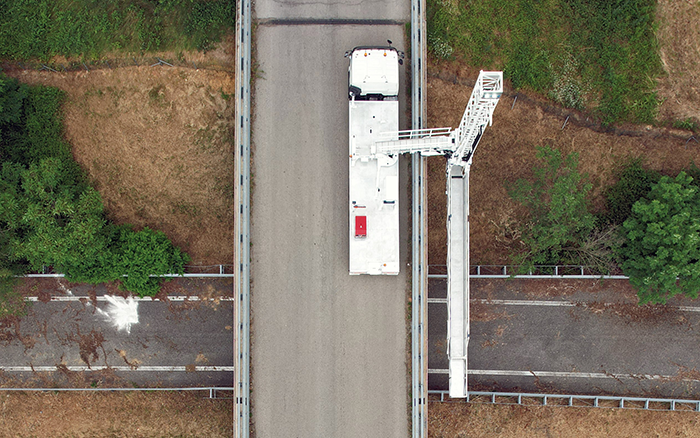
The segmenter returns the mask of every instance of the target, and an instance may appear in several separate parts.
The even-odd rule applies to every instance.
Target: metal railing
[[[469,274],[470,278],[516,278],[545,279],[618,279],[622,280],[630,278],[620,274],[603,273],[589,267],[578,265],[546,265],[536,266],[528,272],[524,273],[519,273],[519,267],[512,265],[471,265]],[[430,265],[428,277],[437,279],[440,278],[447,278],[446,265]]]
[[[424,299],[427,295],[427,219],[425,215],[426,182],[427,169],[426,158],[414,153],[412,157],[412,264],[412,313],[411,317],[412,335],[412,369],[411,373],[412,387],[412,438],[426,438],[428,433],[427,420],[427,329],[427,303]],[[424,14],[426,5],[425,0],[411,0],[411,28],[412,130],[425,129],[427,114],[425,92],[427,73],[425,68],[426,50],[426,23]]]
[[[493,392],[470,391],[466,399],[449,399],[449,391],[437,390],[430,390],[431,402],[478,403],[505,405],[538,406],[600,408],[612,408],[657,411],[687,411],[700,412],[700,400],[677,399],[671,398],[656,398],[638,397],[555,394],[527,393]]]
[[[198,391],[207,391],[209,394],[208,398],[213,399],[228,399],[232,398],[232,394],[227,394],[227,396],[219,397],[219,392],[233,393],[234,387],[191,387],[169,388],[82,388],[0,388],[0,391],[11,392],[129,392],[144,391],[148,392],[159,391],[187,392]]]
[[[234,413],[234,438],[248,438],[250,427],[250,247],[250,141],[251,131],[250,123],[251,101],[251,22],[252,4],[251,0],[236,1],[236,61],[235,78],[236,82],[235,113],[235,168],[239,176],[235,180],[236,212],[239,218],[236,222],[234,259],[237,264],[236,268],[237,278],[234,284],[234,296],[236,300],[234,307],[234,364],[235,368],[234,379],[235,394]]]

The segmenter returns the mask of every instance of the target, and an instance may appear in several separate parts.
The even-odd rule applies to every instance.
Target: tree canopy
[[[155,295],[158,291],[161,280],[149,275],[182,274],[189,258],[171,243],[164,233],[146,228],[137,232],[129,226],[118,226],[107,221],[100,194],[88,184],[82,171],[71,155],[69,145],[63,140],[60,107],[63,96],[60,90],[46,87],[28,87],[0,73],[0,278],[48,266],[66,275],[69,280],[92,283],[121,280],[123,288],[141,295]]]
[[[648,303],[664,303],[674,295],[681,294],[693,298],[697,297],[700,286],[700,192],[690,176],[683,171],[674,179],[664,175],[648,194],[633,205],[631,216],[623,223],[623,231],[627,241],[620,247],[618,255],[622,263],[623,272],[630,277],[630,281],[637,289],[641,304]]]

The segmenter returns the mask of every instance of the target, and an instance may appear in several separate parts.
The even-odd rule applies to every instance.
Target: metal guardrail
[[[589,267],[578,265],[549,265],[535,266],[534,269],[524,274],[518,274],[519,267],[512,265],[472,265],[470,268],[470,278],[497,278],[538,279],[605,279],[624,280],[630,278],[623,275],[600,273]],[[442,265],[430,265],[428,277],[438,279],[447,278],[446,266]]]
[[[426,438],[428,433],[427,420],[427,347],[427,299],[427,276],[428,272],[427,255],[427,218],[425,217],[426,181],[427,168],[426,159],[418,154],[412,154],[412,250],[412,313],[411,317],[412,331],[412,370],[411,374],[412,386],[412,438]],[[425,94],[427,75],[424,62],[426,58],[426,25],[424,13],[426,4],[425,0],[411,0],[411,27],[412,121],[412,130],[425,129],[427,114]]]
[[[234,438],[248,438],[250,427],[250,247],[250,138],[251,134],[250,123],[251,97],[251,19],[252,9],[251,0],[241,0],[237,2],[236,29],[236,67],[235,74],[236,86],[235,109],[235,169],[239,176],[235,181],[236,206],[238,217],[234,241],[237,279],[234,283],[234,295],[236,302],[234,309],[234,382],[235,392],[234,415]]]
[[[694,400],[667,398],[657,398],[614,396],[579,395],[559,394],[491,392],[470,391],[466,399],[449,399],[449,391],[435,390],[430,390],[428,395],[440,397],[429,401],[464,403],[478,403],[506,405],[567,407],[602,408],[611,408],[637,410],[662,411],[687,411],[700,412],[700,400]]]
[[[195,391],[208,391],[210,400],[211,399],[223,398],[228,399],[232,397],[219,397],[218,394],[219,391],[233,392],[234,388],[232,387],[185,387],[183,388],[0,388],[0,391],[11,392],[127,392],[144,391],[148,392],[157,391],[184,391],[188,392]]]

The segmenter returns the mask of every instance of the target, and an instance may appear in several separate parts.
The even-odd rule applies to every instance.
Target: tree
[[[516,262],[525,273],[535,265],[579,263],[586,252],[586,243],[595,227],[595,218],[588,210],[587,194],[592,187],[578,171],[578,154],[572,153],[563,158],[560,151],[547,147],[537,147],[537,158],[541,160],[542,165],[533,167],[534,180],[520,179],[507,187],[510,196],[528,209],[528,216],[521,227],[522,239],[527,251],[516,258]]]
[[[103,212],[103,207],[100,195],[93,189],[76,182],[71,176],[67,165],[61,160],[54,158],[47,158],[36,164],[32,164],[22,172],[22,180],[21,191],[16,192],[18,205],[22,205],[19,221],[8,223],[15,233],[14,250],[15,257],[26,259],[33,269],[40,269],[43,265],[52,266],[59,272],[65,272],[87,260],[92,260],[107,250],[107,244],[101,232],[106,223]]]
[[[631,284],[637,289],[640,303],[664,303],[674,295],[682,294],[695,299],[700,288],[700,193],[697,187],[692,184],[692,178],[683,171],[674,179],[664,176],[652,188],[648,195],[634,204],[631,216],[623,223],[623,230],[626,240],[619,250],[618,256],[621,261],[623,272],[630,277]]]
[[[177,274],[184,275],[184,265],[189,261],[189,257],[174,246],[163,232],[151,230],[147,227],[137,233],[124,227],[122,232],[120,246],[117,250],[117,266],[120,272],[128,276],[122,280],[123,287],[128,290],[137,292],[142,296],[153,296],[157,294],[160,288],[161,279],[152,277],[149,275]]]

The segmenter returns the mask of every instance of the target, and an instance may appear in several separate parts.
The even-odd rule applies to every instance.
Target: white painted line
[[[502,305],[542,306],[561,307],[572,307],[579,305],[586,306],[587,302],[556,301],[534,300],[502,300],[494,299],[490,300],[486,299],[472,299],[471,302],[478,302],[483,304]],[[684,306],[666,306],[669,308],[687,312],[700,312],[700,307]],[[616,303],[599,303],[597,304],[609,305],[613,305]],[[439,299],[430,299],[427,301],[434,300],[441,300]]]
[[[541,377],[564,378],[612,379],[619,380],[625,379],[644,380],[666,380],[698,382],[700,379],[695,379],[685,378],[679,379],[677,375],[628,374],[600,373],[572,372],[538,371],[502,370],[479,370],[469,369],[467,374],[474,375],[505,376],[512,377]],[[449,374],[449,369],[429,369],[428,374]]]
[[[513,305],[536,306],[568,307],[576,306],[576,303],[569,301],[554,301],[532,300],[502,300],[494,299],[490,300],[484,299],[472,299],[471,302],[478,302],[483,304],[504,305]]]
[[[700,307],[682,306],[678,306],[677,309],[681,311],[692,312],[700,312]]]
[[[447,304],[447,299],[445,298],[428,298],[427,300],[428,304],[435,303]]]
[[[117,366],[95,365],[89,367],[85,365],[76,365],[78,366],[65,365],[66,370],[79,372],[108,370],[117,371],[158,372],[234,372],[234,366],[194,366],[194,368],[190,366],[133,366]],[[60,370],[57,366],[0,366],[0,371],[9,372],[55,372]],[[60,367],[63,371],[63,366]]]
[[[234,301],[234,297],[206,298],[201,298],[198,296],[173,296],[168,298],[169,301],[181,302],[188,301],[196,302],[199,301],[213,301],[217,300],[222,301]],[[89,296],[76,296],[51,296],[51,301],[62,302],[74,302],[82,300],[92,301]],[[133,297],[134,301],[141,302],[162,302],[162,301],[153,299],[152,297],[146,297],[142,298],[138,297]],[[40,301],[38,297],[25,297],[24,300],[31,302],[36,302]],[[101,302],[108,301],[107,296],[96,296],[96,301]]]

